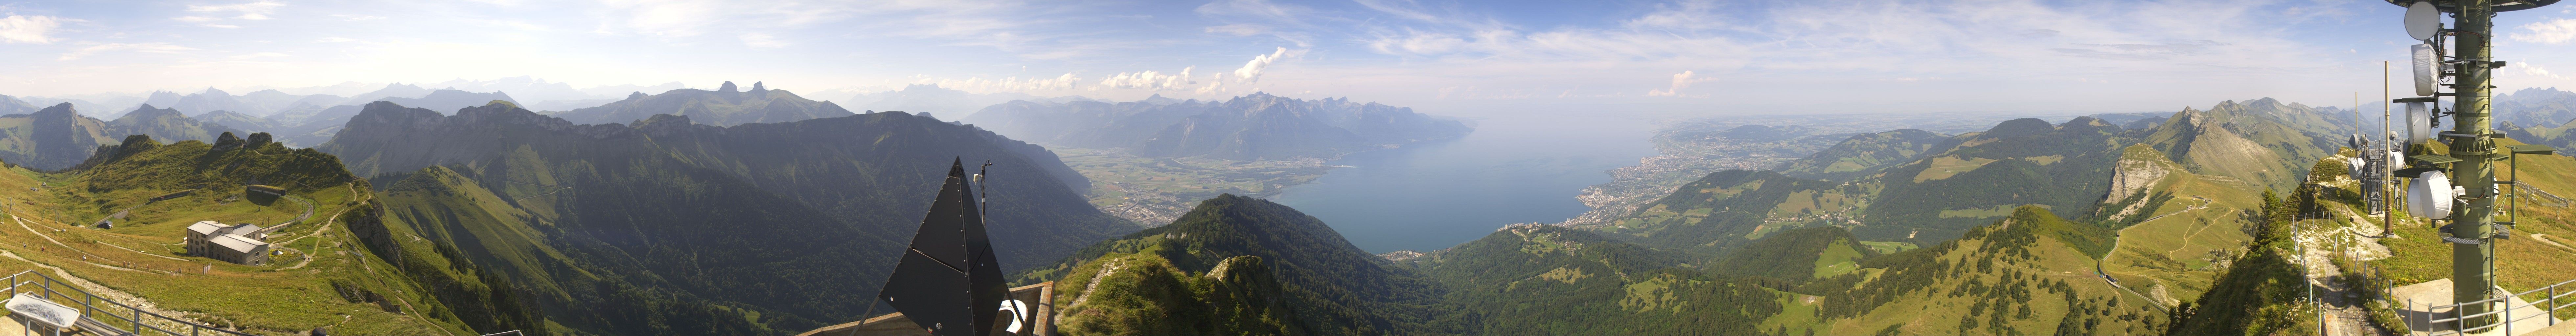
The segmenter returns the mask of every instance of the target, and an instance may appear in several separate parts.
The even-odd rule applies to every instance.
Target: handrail
[[[2512,323],[2536,317],[2543,318],[2553,326],[2557,321],[2555,311],[2576,305],[2576,300],[2561,300],[2567,297],[2576,295],[2576,288],[2564,288],[2576,283],[2576,280],[2566,280],[2559,283],[2539,288],[2476,301],[2429,307],[2415,311],[2426,312],[2445,310],[2455,312],[2452,317],[2425,321],[2436,327],[2447,325],[2452,327],[2448,330],[2437,330],[2427,333],[2432,336],[2462,335],[2474,330],[2484,330],[2501,327],[2508,334],[2513,334]],[[2503,309],[2493,310],[2484,313],[2461,316],[2456,315],[2460,307],[2474,305],[2490,305],[2499,303],[2507,303]],[[2520,305],[2509,304],[2513,298],[2529,295],[2535,293],[2543,293],[2543,300],[2536,302],[2526,302]],[[2472,326],[2464,325],[2460,322],[2464,320],[2489,317],[2496,316],[2495,322]],[[2516,317],[2510,313],[2516,309],[2533,308],[2541,306],[2540,313]],[[2561,301],[2570,301],[2566,304],[2557,304]]]
[[[38,297],[51,301],[57,296],[83,309],[80,323],[106,328],[102,334],[143,336],[146,329],[163,335],[204,336],[209,330],[218,335],[257,336],[252,334],[230,330],[154,313],[100,296],[34,270],[26,270],[0,278],[0,283],[6,283],[6,294],[38,292]],[[121,308],[130,314],[118,314],[106,308]],[[182,333],[171,330],[180,327],[186,328],[188,332]],[[101,320],[94,317],[104,315],[112,320]],[[161,325],[173,325],[178,326],[166,330]],[[31,285],[37,288],[31,291],[24,288]],[[62,287],[69,289],[68,293],[56,289]],[[108,323],[120,321],[127,326]],[[103,302],[108,306],[103,307],[97,303]],[[75,299],[73,293],[81,295]],[[34,278],[21,278],[30,275]]]

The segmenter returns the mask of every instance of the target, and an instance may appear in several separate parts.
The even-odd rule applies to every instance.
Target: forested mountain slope
[[[626,301],[639,314],[700,302],[760,313],[756,321],[684,309],[658,311],[718,317],[663,316],[714,330],[755,323],[779,330],[796,330],[863,313],[927,206],[948,161],[991,161],[989,225],[1006,269],[1025,268],[1069,255],[1079,247],[1138,228],[1089,206],[1059,177],[1072,175],[1045,150],[966,127],[901,113],[882,113],[779,123],[722,127],[690,123],[686,117],[661,116],[633,125],[577,125],[498,102],[449,115],[379,102],[352,119],[347,130],[319,149],[342,155],[352,171],[391,186],[382,205],[388,230],[414,232],[458,251],[460,257],[541,289],[547,309],[584,329],[612,329],[619,315],[581,307]]]

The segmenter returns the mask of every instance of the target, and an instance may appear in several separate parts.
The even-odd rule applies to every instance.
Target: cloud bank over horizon
[[[2397,21],[2400,8],[2375,1],[2285,0],[2263,1],[1618,1],[1587,3],[1400,0],[1304,1],[1237,0],[1108,2],[940,1],[746,3],[690,0],[395,2],[314,2],[281,0],[219,0],[122,3],[46,2],[0,4],[0,94],[17,96],[136,95],[154,91],[291,89],[317,93],[367,85],[511,80],[561,83],[591,91],[682,83],[708,89],[720,81],[756,82],[828,99],[924,84],[971,92],[1134,100],[1153,95],[1214,100],[1259,91],[1295,96],[1342,97],[1429,108],[1556,104],[1632,105],[1697,113],[1834,113],[1972,111],[2155,111],[2265,96],[2314,105],[2347,106],[2354,91],[2376,100],[2379,61],[2402,59],[2407,41]],[[2506,91],[2529,87],[2576,87],[2576,80],[2554,71],[2576,64],[2576,12],[2555,6],[2498,16],[2499,58],[2513,62],[2497,82]]]

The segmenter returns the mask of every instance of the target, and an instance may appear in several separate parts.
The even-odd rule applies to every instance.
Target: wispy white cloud
[[[2576,19],[2559,18],[2551,20],[2526,24],[2520,27],[2523,31],[2506,34],[2506,38],[2513,41],[2553,44],[2561,44],[2576,39]]]
[[[242,28],[242,26],[235,25],[219,24],[202,24],[199,26],[214,28],[234,29]]]
[[[188,5],[186,10],[190,12],[211,13],[225,13],[238,14],[232,18],[246,20],[266,20],[271,18],[267,15],[273,13],[277,8],[285,6],[285,3],[274,1],[263,0],[254,2],[218,5]]]
[[[4,17],[0,17],[0,42],[15,43],[50,44],[53,39],[50,35],[54,29],[60,26],[61,20],[50,16],[32,16],[11,15]]]
[[[746,45],[754,48],[769,49],[784,47],[790,44],[781,40],[776,37],[765,33],[751,32],[753,33],[743,33],[738,37]]]
[[[916,80],[915,84],[935,84],[943,88],[982,93],[1001,92],[1063,91],[1073,89],[1081,79],[1073,74],[1067,73],[1056,77],[1046,78],[1032,78],[1006,77],[998,80],[975,77],[960,80],[956,79],[932,78],[923,77]]]
[[[158,42],[151,42],[147,43],[111,43],[88,46],[61,55],[57,60],[69,61],[96,54],[111,52],[121,52],[162,53],[166,54],[197,50],[193,48]]]
[[[1201,15],[1213,16],[1250,18],[1285,24],[1305,24],[1305,18],[1312,17],[1313,9],[1302,6],[1275,3],[1267,0],[1215,0],[1195,8],[1194,12]]]
[[[1225,25],[1204,27],[1203,32],[1236,36],[1249,36],[1265,34],[1270,32],[1269,28],[1265,26],[1254,24],[1243,24],[1239,23]]]
[[[348,21],[353,21],[376,20],[384,19],[387,17],[369,15],[347,14],[333,14],[330,16]]]

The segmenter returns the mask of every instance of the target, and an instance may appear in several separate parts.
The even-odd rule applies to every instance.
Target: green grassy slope
[[[1465,328],[1454,306],[1441,301],[1444,288],[1412,270],[1357,249],[1319,220],[1273,202],[1232,195],[1222,195],[1205,201],[1176,222],[1093,245],[1050,268],[1037,269],[1015,276],[1015,283],[1030,283],[1059,279],[1071,283],[1083,276],[1077,269],[1096,264],[1095,260],[1129,254],[1148,254],[1167,262],[1174,269],[1194,272],[1215,267],[1235,256],[1256,256],[1269,263],[1284,288],[1284,301],[1296,318],[1298,328],[1320,335],[1384,335],[1457,334]],[[1078,291],[1061,289],[1057,302],[1072,302],[1083,298],[1065,296]]]
[[[1739,244],[1752,241],[1772,232],[1809,225],[1846,223],[1860,205],[1856,196],[1869,192],[1858,186],[1795,178],[1768,171],[1727,170],[1711,174],[1686,184],[1658,201],[1641,206],[1641,211],[1599,230],[1647,245],[1700,253],[1714,253]]]
[[[1911,162],[1924,156],[1945,149],[1937,147],[1951,138],[1927,131],[1909,129],[1856,135],[1810,156],[1786,163],[1778,171],[1790,176],[1810,179],[1829,180],[1849,180],[1874,174],[1889,167]]]
[[[1899,224],[1856,227],[1853,234],[1869,240],[1908,241],[1926,245],[1955,237],[1967,228],[1989,223],[2009,213],[2000,210],[2027,205],[2042,205],[2080,217],[2107,193],[2112,164],[2119,158],[2119,144],[2125,139],[2120,128],[2086,117],[2080,117],[2057,126],[2033,118],[2006,121],[1985,132],[1961,136],[1958,145],[1945,152],[1886,170],[1869,183],[1883,185],[1865,212],[1869,222]]]
[[[1613,240],[1589,231],[1555,226],[1525,225],[1506,228],[1484,238],[1424,256],[1416,267],[1451,289],[1447,298],[1475,317],[1471,335],[1692,335],[1744,335],[1776,331],[1759,327],[1757,323],[1782,311],[1782,300],[1793,297],[1758,285],[1758,280],[1706,275],[1688,267],[1686,255]]]
[[[1934,246],[1869,259],[1862,264],[1863,271],[1820,280],[1803,286],[1802,291],[1819,294],[1824,301],[1817,315],[1825,321],[1822,334],[2010,334],[2121,335],[2154,333],[2162,330],[2166,309],[2148,304],[2144,297],[2113,286],[2090,273],[2094,259],[2080,247],[2109,241],[2109,231],[2066,221],[2038,207],[2022,207],[1996,224],[1971,228],[1958,239]]]
[[[522,311],[514,311],[490,294],[468,300],[446,296],[456,288],[419,282],[403,265],[370,252],[348,230],[350,221],[363,218],[369,185],[348,175],[331,156],[310,150],[290,150],[277,143],[253,143],[235,139],[216,144],[193,141],[162,144],[146,136],[134,136],[74,169],[58,173],[41,173],[18,168],[0,176],[0,196],[9,199],[7,233],[0,233],[0,250],[11,256],[2,267],[13,270],[61,271],[152,302],[157,307],[198,321],[269,334],[299,333],[324,326],[346,335],[405,335],[482,333],[535,327]],[[189,255],[181,248],[185,226],[205,219],[276,227],[305,213],[309,201],[312,213],[308,220],[281,227],[266,238],[279,253],[266,265],[240,265]],[[284,187],[289,193],[283,198],[245,191],[246,182]],[[97,229],[87,225],[119,212],[128,213],[110,229]],[[188,194],[156,201],[152,198],[182,191]]]
[[[1058,282],[1058,287],[1080,291],[1059,291],[1058,333],[1067,335],[1309,335],[1285,299],[1288,295],[1265,259],[1249,255],[1226,258],[1207,270],[1186,270],[1178,268],[1155,251],[1110,254],[1070,269],[1070,275]]]

